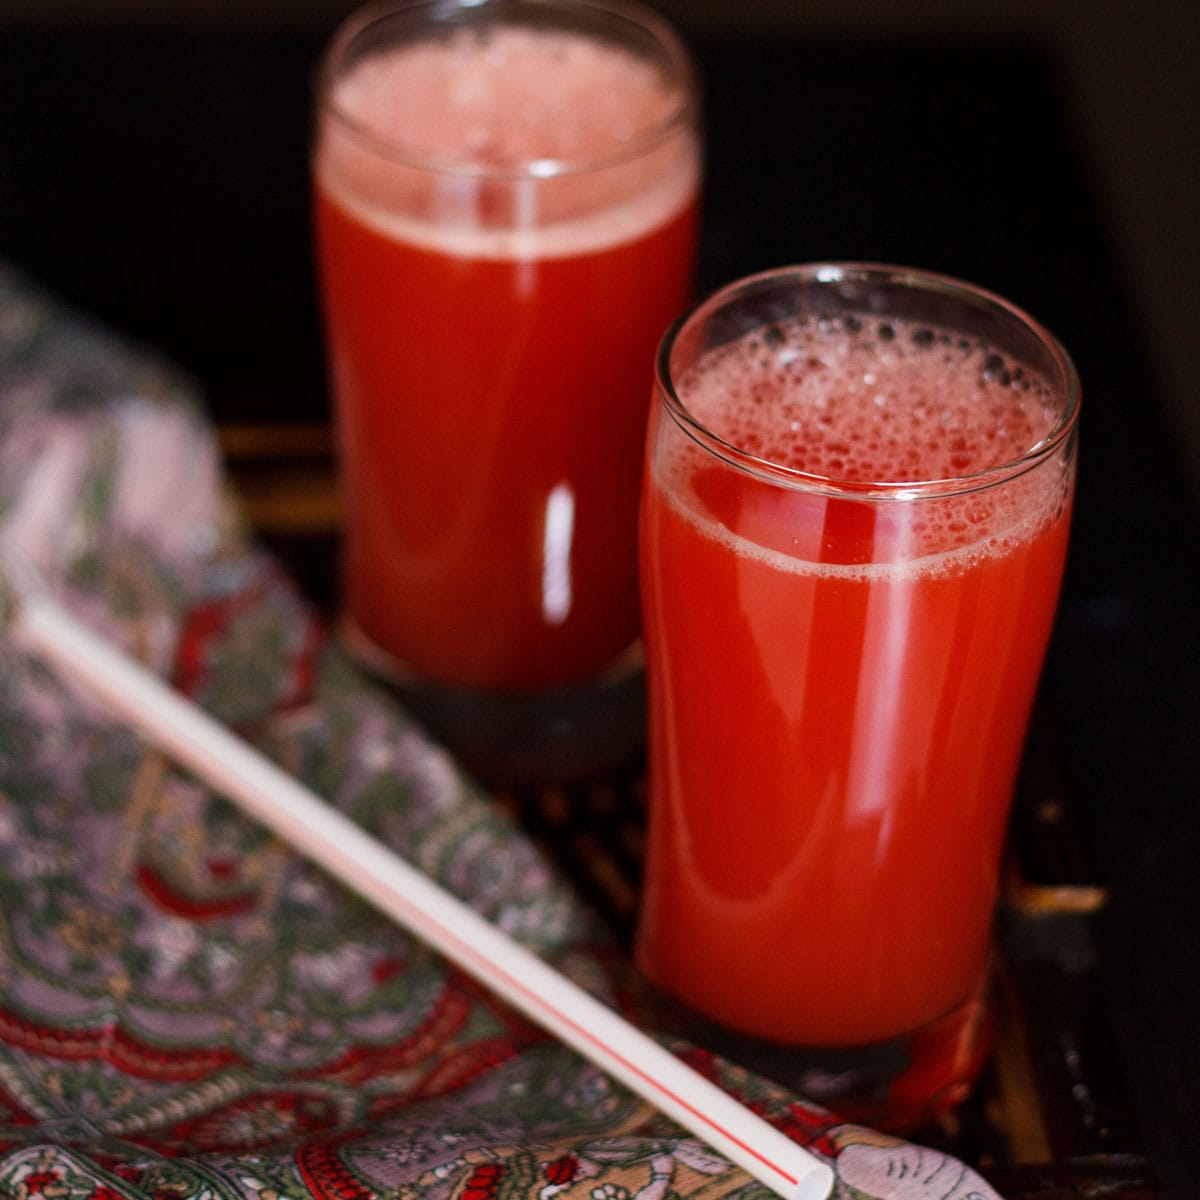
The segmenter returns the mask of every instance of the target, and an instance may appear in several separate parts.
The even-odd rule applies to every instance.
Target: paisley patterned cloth
[[[6,638],[0,641],[0,1194],[14,1197],[275,1200],[282,1197],[620,1200],[761,1195],[766,1189],[528,1023],[120,726],[100,707]],[[238,732],[451,891],[605,1000],[613,1000],[615,951],[601,925],[523,835],[401,709],[342,660],[310,606],[241,525],[198,394],[173,368],[57,305],[0,265],[0,539],[4,565],[27,558],[69,609]],[[695,1047],[677,1046],[697,1067],[798,1140],[835,1162],[841,1198],[996,1198],[989,1186],[955,1159],[839,1120]]]

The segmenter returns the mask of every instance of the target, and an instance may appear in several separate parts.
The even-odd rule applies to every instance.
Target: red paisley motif
[[[181,629],[177,647],[174,675],[174,686],[186,695],[194,695],[202,685],[209,647],[241,612],[251,609],[262,595],[262,584],[194,606],[187,614]]]
[[[305,1092],[282,1090],[261,1090],[244,1096],[209,1113],[174,1124],[158,1132],[138,1137],[137,1142],[170,1152],[246,1152],[260,1150],[307,1135],[335,1128],[340,1116],[337,1106],[325,1096]]]
[[[504,1174],[503,1164],[489,1161],[477,1165],[466,1182],[459,1200],[491,1200],[496,1194]]]
[[[26,1193],[30,1195],[40,1195],[49,1187],[59,1185],[62,1181],[60,1173],[55,1171],[39,1171],[30,1173],[23,1178],[21,1182]]]
[[[255,910],[260,900],[258,891],[200,897],[188,895],[172,885],[159,871],[149,864],[141,863],[136,869],[135,876],[142,890],[161,911],[196,921],[224,918]]]
[[[523,1043],[507,1035],[500,1035],[473,1043],[458,1050],[434,1065],[412,1090],[409,1097],[424,1099],[447,1094],[467,1086],[487,1072],[512,1059],[520,1052]]]
[[[389,1046],[351,1046],[330,1064],[299,1074],[295,1078],[317,1079],[353,1085],[362,1083],[381,1074],[416,1065],[436,1055],[464,1025],[470,1014],[470,1001],[456,988],[446,984],[423,1022],[411,1035]]]
[[[341,1146],[352,1139],[347,1135],[309,1141],[296,1152],[296,1163],[300,1174],[315,1200],[372,1200],[373,1193],[362,1185],[352,1176],[343,1163],[339,1153]]]
[[[215,1072],[244,1062],[238,1054],[223,1047],[173,1047],[167,1050],[139,1039],[119,1024],[108,1023],[89,1029],[65,1029],[31,1022],[12,1012],[0,1009],[0,1041],[16,1047],[53,1058],[76,1061],[103,1060],[134,1077],[167,1082],[193,1082],[207,1078]]]
[[[568,1153],[555,1160],[543,1164],[543,1174],[549,1184],[560,1187],[564,1187],[570,1184],[575,1178],[579,1170],[580,1163],[576,1156]]]
[[[253,612],[282,578],[276,570],[267,570],[242,589],[195,606],[187,614],[182,626],[176,653],[174,685],[186,695],[196,695],[203,685],[209,655],[213,646],[233,623],[246,612]],[[281,711],[310,703],[314,693],[316,677],[316,662],[325,638],[324,627],[313,612],[306,612],[302,642],[290,662],[286,688],[276,708]]]

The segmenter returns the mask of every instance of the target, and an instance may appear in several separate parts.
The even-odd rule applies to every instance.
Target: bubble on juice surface
[[[734,446],[792,470],[840,481],[907,483],[960,478],[997,468],[1024,455],[1050,432],[1056,420],[1055,398],[1046,382],[983,344],[896,319],[867,330],[857,317],[774,324],[713,352],[679,381],[677,390],[690,412],[711,431]]]
[[[559,31],[506,25],[485,29],[462,27],[441,38],[420,41],[363,59],[338,86],[335,99],[342,110],[407,155],[437,161],[452,160],[482,168],[520,168],[532,162],[576,162],[617,153],[639,135],[667,121],[679,104],[678,89],[655,64],[606,43]]]
[[[900,319],[878,321],[852,314],[775,323],[709,352],[676,382],[676,392],[689,412],[712,433],[744,453],[821,480],[853,484],[898,484],[967,479],[1017,461],[1051,434],[1060,408],[1052,388],[1039,374],[990,347],[958,333]],[[1035,472],[1010,484],[935,499],[881,501],[881,513],[907,503],[906,532],[912,554],[994,553],[1031,535],[1063,505],[1060,480]],[[682,480],[691,468],[681,461],[674,468]]]
[[[333,121],[321,123],[316,172],[324,188],[360,218],[389,237],[446,252],[481,257],[550,257],[606,248],[648,233],[679,212],[699,187],[699,149],[692,124],[671,121],[682,105],[681,84],[653,63],[610,43],[560,31],[501,24],[486,31],[468,27],[373,54],[356,63],[333,91],[335,109],[379,140],[371,145]],[[670,126],[669,136],[644,140]],[[584,164],[602,169],[579,171]]]

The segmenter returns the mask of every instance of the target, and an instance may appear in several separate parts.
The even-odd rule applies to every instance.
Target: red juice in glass
[[[985,970],[1002,845],[1023,739],[1055,610],[1065,554],[1073,480],[1076,389],[1070,364],[1051,338],[1000,301],[938,277],[830,267],[762,276],[703,305],[664,341],[659,362],[660,400],[651,422],[642,516],[644,625],[651,714],[650,834],[638,959],[656,985],[723,1027],[787,1046],[845,1048],[914,1038],[970,1000]]]
[[[689,297],[696,237],[699,156],[689,64],[668,29],[636,10],[521,2],[515,4],[403,5],[344,31],[327,57],[314,167],[317,246],[337,418],[345,510],[344,601],[360,637],[416,678],[473,692],[532,692],[581,682],[612,666],[637,640],[636,514],[646,416],[645,384],[661,332]]]

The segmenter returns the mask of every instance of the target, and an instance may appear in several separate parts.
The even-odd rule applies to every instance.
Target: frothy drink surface
[[[413,156],[486,168],[519,168],[533,161],[579,161],[618,152],[640,134],[667,119],[679,98],[656,67],[616,48],[575,35],[512,26],[481,32],[462,28],[444,40],[419,42],[365,59],[338,88],[338,103],[375,133]]]
[[[707,429],[743,452],[790,469],[829,480],[864,483],[911,483],[955,479],[994,469],[1018,459],[1050,433],[1055,421],[1054,397],[1044,378],[984,345],[950,332],[902,321],[849,318],[778,323],[708,353],[676,383],[682,403]],[[940,554],[966,547],[995,551],[1033,534],[1060,502],[1058,490],[1038,474],[1036,479],[952,498],[926,501],[919,515],[904,514],[905,557]],[[696,470],[698,451],[688,446],[671,469],[670,493],[703,492]],[[692,519],[711,520],[702,500]],[[718,524],[708,531],[723,539],[732,536]],[[882,501],[880,529],[885,528],[889,501]],[[741,544],[740,552],[763,553]]]
[[[379,141],[374,147],[343,132],[327,134],[318,159],[318,174],[326,188],[361,218],[392,237],[479,256],[564,255],[592,251],[643,235],[676,213],[697,189],[698,164],[691,136],[682,125],[659,145],[643,146],[646,133],[661,129],[681,105],[680,85],[655,64],[613,45],[563,31],[501,24],[484,30],[461,28],[444,37],[400,45],[364,58],[334,87],[333,101],[338,110]],[[442,183],[430,183],[438,168],[446,169]]]
[[[991,469],[1017,459],[1048,433],[1053,424],[1052,397],[1044,381],[985,347],[957,335],[899,321],[881,322],[868,329],[851,317],[849,330],[843,321],[777,325],[712,353],[680,383],[680,392],[692,413],[713,432],[745,451],[794,470],[844,481],[907,482],[949,479]]]

